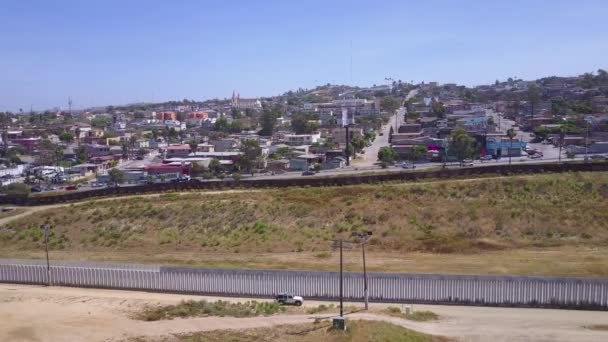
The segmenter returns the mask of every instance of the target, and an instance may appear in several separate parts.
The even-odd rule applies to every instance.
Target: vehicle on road
[[[296,296],[291,294],[281,293],[283,294],[278,294],[275,298],[275,302],[281,305],[290,305],[301,306],[303,303],[303,298],[300,296]]]
[[[39,187],[35,186],[31,188],[30,191],[33,192],[42,192],[42,189]]]
[[[70,191],[76,190],[79,188],[75,185],[68,185],[70,186],[66,186],[65,189],[65,190]]]
[[[380,132],[379,135],[382,136],[385,134],[382,132]]]
[[[482,161],[488,161],[493,159],[493,156],[491,155],[484,155],[486,156],[481,156],[479,159]]]
[[[145,158],[142,156],[138,156],[137,155],[136,160],[142,160]]]
[[[539,159],[543,157],[543,154],[541,153],[536,153],[529,156],[529,157],[533,159]]]
[[[474,166],[474,163],[472,159],[464,159],[462,162],[462,166]]]
[[[315,175],[315,172],[310,170],[302,172],[302,176],[308,176]]]
[[[589,158],[592,160],[602,160],[606,158],[607,157],[605,157],[601,155],[591,155]]]

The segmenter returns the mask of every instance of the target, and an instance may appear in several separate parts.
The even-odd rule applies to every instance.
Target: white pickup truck
[[[282,305],[290,305],[301,306],[303,303],[303,298],[300,296],[296,296],[289,294],[281,293],[283,294],[278,294],[275,298],[275,302]]]

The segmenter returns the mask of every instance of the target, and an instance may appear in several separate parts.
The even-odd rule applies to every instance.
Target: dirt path
[[[0,284],[0,340],[10,342],[25,341],[118,341],[130,337],[156,337],[170,334],[229,329],[242,329],[311,322],[316,316],[300,314],[245,318],[211,317],[152,322],[132,320],[129,315],[145,305],[170,304],[186,299],[202,299],[197,296],[177,295],[122,291],[54,287],[52,288],[5,284]],[[443,317],[437,322],[414,322],[372,313],[359,313],[348,315],[349,319],[383,320],[425,333],[448,336],[463,341],[608,341],[608,332],[587,330],[582,326],[608,323],[608,312],[526,309],[415,305],[414,310],[430,310]],[[379,310],[387,304],[372,304],[372,310]],[[248,299],[238,298],[222,298],[231,301],[243,301]],[[316,306],[320,302],[307,302],[306,306]],[[216,300],[216,297],[205,297],[209,300]]]

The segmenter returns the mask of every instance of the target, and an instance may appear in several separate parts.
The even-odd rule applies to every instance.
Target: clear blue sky
[[[526,79],[549,75],[573,75],[608,67],[608,1],[560,0],[480,1],[374,1],[338,0],[273,1],[99,0],[0,0],[0,110],[43,109],[55,106],[67,107],[68,96],[72,97],[75,107],[188,98],[200,100],[216,97],[229,97],[235,88],[244,97],[279,94],[287,90],[327,83],[349,83],[352,40],[353,85],[381,84],[386,76],[402,80],[452,82],[474,85],[514,76]]]

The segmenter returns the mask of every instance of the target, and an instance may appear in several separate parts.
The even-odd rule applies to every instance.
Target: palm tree
[[[509,156],[509,165],[511,165],[512,144],[513,139],[516,135],[515,130],[511,128],[512,129],[507,130],[507,136],[509,137],[510,143],[509,152],[508,150]]]

